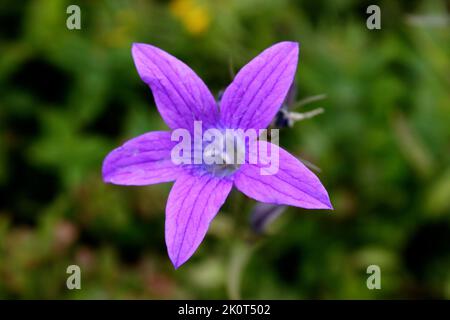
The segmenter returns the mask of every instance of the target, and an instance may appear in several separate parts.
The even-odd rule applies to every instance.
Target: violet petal
[[[208,174],[196,175],[185,173],[178,177],[169,195],[166,208],[165,237],[169,256],[176,269],[191,257],[202,241],[208,229],[210,223],[217,213],[225,201],[231,189],[233,184],[232,180],[218,178]]]
[[[138,72],[143,81],[150,86],[158,109],[163,119],[171,129],[181,128],[192,129],[194,120],[203,121],[206,127],[210,127],[214,125],[219,117],[218,108],[214,98],[205,84],[186,64],[164,51],[156,47],[147,44],[135,43],[132,48],[132,54]]]
[[[265,50],[241,69],[231,84],[227,87],[221,100],[221,118],[223,123],[227,128],[258,129],[265,129],[270,123],[281,106],[292,83],[295,75],[298,59],[299,45],[295,42],[281,42],[272,46]]]
[[[163,131],[157,132],[156,131],[144,134],[128,141],[120,147],[116,148],[108,154],[103,163],[102,173],[104,181],[109,183],[123,185],[147,185],[171,181],[175,180],[182,170],[182,168],[172,163],[171,156],[171,151],[176,142],[171,142],[171,133]]]
[[[264,141],[259,141],[259,146],[266,143],[266,148],[272,152],[279,152],[279,165],[278,172],[272,175],[262,175],[260,169],[266,166],[258,162],[258,164],[243,164],[235,175],[234,180],[236,187],[242,192],[248,196],[261,202],[283,205],[288,205],[311,209],[332,209],[332,207],[327,192],[316,175],[312,172],[296,158],[280,147]]]

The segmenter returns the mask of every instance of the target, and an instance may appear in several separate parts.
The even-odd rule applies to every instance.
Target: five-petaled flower
[[[261,164],[246,163],[223,170],[211,170],[211,165],[176,165],[171,159],[171,151],[177,142],[172,141],[170,131],[158,131],[147,133],[130,140],[110,153],[105,159],[103,165],[103,178],[105,182],[122,185],[147,185],[175,181],[167,201],[165,224],[165,238],[169,256],[176,269],[191,257],[202,241],[211,222],[225,201],[233,186],[249,197],[265,203],[295,206],[310,209],[332,209],[327,192],[316,176],[291,154],[270,142],[258,141],[258,145],[279,153],[279,169],[275,175],[260,175]],[[195,121],[202,121],[204,128],[233,129],[265,129],[270,123],[282,104],[295,75],[298,58],[298,42],[282,42],[274,45],[264,51],[242,68],[224,92],[221,101],[217,103],[203,81],[184,63],[162,50],[151,45],[137,43],[132,46],[132,55],[140,77],[152,90],[156,105],[163,119],[172,130],[182,128],[193,131]]]

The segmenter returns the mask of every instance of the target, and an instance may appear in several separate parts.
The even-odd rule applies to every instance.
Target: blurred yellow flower
[[[211,19],[210,14],[207,8],[204,4],[200,3],[196,0],[174,0],[169,4],[170,11],[175,17],[179,19],[188,32],[194,35],[198,35],[204,33],[208,28],[210,24]]]

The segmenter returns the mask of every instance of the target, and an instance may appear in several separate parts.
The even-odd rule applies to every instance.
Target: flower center
[[[240,165],[244,163],[245,157],[245,145],[240,137],[233,135],[224,135],[223,139],[219,139],[209,144],[204,148],[203,157],[207,171],[212,173],[217,176],[222,177],[231,175],[239,169]]]

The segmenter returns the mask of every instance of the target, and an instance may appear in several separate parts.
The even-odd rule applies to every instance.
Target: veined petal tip
[[[131,47],[131,52],[132,56],[136,63],[136,59],[142,55],[143,54],[142,51],[144,51],[149,45],[144,43],[140,43],[134,42]]]
[[[165,235],[166,239],[166,243],[168,255],[171,262],[175,270],[179,269],[184,263],[188,261],[191,256],[187,256],[180,252],[181,248],[169,245],[168,246],[168,241],[167,234],[168,236],[167,229],[166,230]]]
[[[134,55],[140,52],[144,53],[149,51],[156,52],[161,52],[163,51],[159,48],[151,44],[138,42],[133,42],[131,46],[132,57]]]
[[[102,179],[104,183],[109,184],[113,184],[111,177],[110,177],[106,175],[102,175]]]
[[[320,204],[316,204],[309,206],[299,206],[299,207],[312,210],[328,210],[333,211],[334,209],[331,203],[329,202],[321,202]]]
[[[106,157],[103,163],[102,168],[102,179],[104,183],[110,183],[110,178],[108,174],[107,173],[107,167],[106,163],[107,157]]]
[[[114,150],[107,154],[103,161],[102,166],[102,178],[103,182],[109,184],[113,184],[111,172],[111,160]]]
[[[117,184],[114,179],[114,174],[109,173],[108,170],[107,171],[104,167],[102,174],[102,179],[105,184]]]
[[[172,257],[169,253],[169,257],[173,266],[175,270],[178,270],[188,259],[182,259],[179,257]]]
[[[131,52],[132,56],[136,63],[137,62],[141,60],[139,59],[144,59],[145,55],[147,52],[151,52],[157,50],[157,48],[149,44],[143,43],[133,42],[131,48]]]
[[[137,42],[132,42],[131,46],[132,50],[135,50],[139,48],[140,47],[145,46],[148,44]]]
[[[328,210],[333,211],[334,209],[333,205],[332,205],[331,201],[328,196],[327,194],[326,197],[326,198],[320,201],[321,205],[322,206],[317,207],[317,209],[324,210]]]
[[[328,192],[326,192],[326,201],[323,203],[327,206],[326,207],[325,209],[333,211],[334,209],[333,204],[332,206],[331,200],[328,194]]]
[[[300,45],[300,43],[295,41],[281,41],[283,42],[279,42],[275,44],[274,45],[274,46],[278,46],[289,47],[297,51],[298,52]]]

